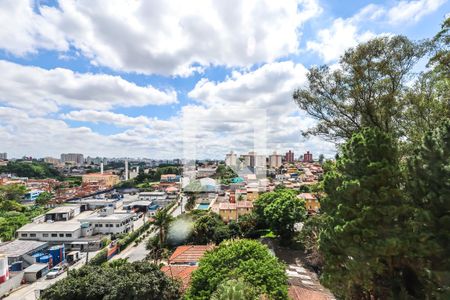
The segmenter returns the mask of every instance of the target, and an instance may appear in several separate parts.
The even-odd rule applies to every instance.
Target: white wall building
[[[274,151],[269,157],[269,167],[272,168],[278,168],[282,166],[282,155],[276,153],[276,151]]]
[[[236,154],[232,151],[228,154],[226,154],[225,163],[226,167],[227,166],[233,167],[237,165],[237,154]]]
[[[43,223],[30,223],[25,225],[17,230],[17,238],[24,240],[35,240],[49,242],[69,242],[80,238],[83,236],[80,222],[65,222]]]
[[[84,223],[88,223],[93,230],[93,234],[119,234],[128,232],[132,230],[133,226],[133,221],[134,213],[122,212],[114,212],[114,208],[110,207],[106,207],[102,209],[101,208],[100,212],[83,219],[80,219],[80,222]]]

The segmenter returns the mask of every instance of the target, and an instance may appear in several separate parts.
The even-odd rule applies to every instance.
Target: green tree
[[[185,205],[185,210],[189,211],[190,210],[194,209],[196,203],[196,199],[194,195],[190,195],[188,198],[188,199]]]
[[[410,297],[423,298],[422,289],[417,271],[417,260],[414,256],[417,239],[411,227],[410,217],[415,211],[401,189],[404,183],[399,164],[399,157],[396,141],[389,135],[373,128],[366,128],[356,134],[344,145],[335,168],[325,175],[324,187],[328,196],[321,201],[321,209],[326,215],[324,228],[321,232],[319,248],[324,257],[324,267],[322,280],[338,297],[346,299],[406,299]]]
[[[320,214],[316,214],[307,218],[298,236],[299,241],[301,242],[305,252],[306,256],[306,261],[317,273],[321,273],[323,266],[323,256],[319,248],[319,240],[320,232],[323,230],[325,222],[325,216]]]
[[[89,300],[100,299],[115,299],[119,300],[126,299],[146,299],[151,300],[170,299],[180,299],[180,285],[168,277],[155,265],[144,261],[131,263],[122,262],[118,264],[111,264],[107,263],[102,266],[94,266],[88,265],[76,270],[72,270],[67,277],[57,282],[42,292],[40,299],[47,300],[72,299],[85,299]]]
[[[151,223],[153,225],[158,229],[159,235],[160,248],[162,248],[165,243],[166,238],[166,234],[170,224],[173,220],[172,216],[167,210],[163,209],[158,211],[157,211],[152,220]]]
[[[49,192],[42,192],[37,198],[35,202],[37,205],[46,206],[52,200],[53,196],[53,194]]]
[[[318,160],[321,165],[323,163],[325,158],[323,154],[320,154]]]
[[[418,148],[415,155],[408,161],[409,178],[407,187],[411,197],[418,208],[417,220],[420,230],[418,234],[421,242],[417,245],[418,249],[424,248],[422,251],[428,264],[427,266],[433,273],[433,279],[436,284],[432,290],[431,298],[439,298],[440,293],[444,292],[450,295],[449,279],[445,282],[445,276],[450,269],[450,260],[449,256],[450,250],[450,120],[448,120],[439,127],[425,135],[422,144]]]
[[[0,201],[10,200],[19,202],[20,201],[27,190],[25,186],[20,184],[11,184],[7,185],[1,185],[0,188]]]
[[[46,163],[35,161],[30,162],[16,161],[11,161],[5,166],[0,166],[0,173],[11,173],[16,175],[20,177],[37,178],[41,179],[48,178],[54,178],[61,179],[61,173],[51,165]]]
[[[261,222],[265,222],[274,232],[280,236],[281,242],[286,243],[292,239],[294,232],[294,225],[304,220],[306,213],[304,200],[297,198],[297,193],[294,191],[286,189],[280,189],[280,190],[263,194],[255,201],[255,212]]]
[[[414,65],[424,53],[422,46],[414,43],[402,36],[393,36],[376,38],[347,51],[341,58],[339,69],[332,71],[328,66],[314,67],[309,70],[307,87],[299,89],[292,95],[300,108],[304,110],[318,122],[316,126],[302,133],[306,135],[312,134],[321,136],[331,141],[339,141],[351,138],[353,133],[357,132],[364,127],[374,127],[384,131],[398,133],[398,124],[404,105],[402,95],[405,88],[405,83]]]
[[[192,233],[190,239],[193,243],[198,244],[219,243],[226,239],[230,238],[230,232],[228,228],[222,220],[219,215],[209,212],[210,213],[201,216],[195,220]]]
[[[220,284],[216,291],[211,295],[211,300],[259,300],[260,298],[255,288],[246,282],[241,279],[231,279]]]
[[[284,265],[280,263],[276,257],[271,254],[266,246],[257,241],[256,240],[236,240],[224,241],[215,249],[206,253],[199,263],[199,267],[192,275],[191,285],[186,294],[186,299],[210,299],[211,297],[221,284],[229,280],[240,278],[247,283],[255,288],[257,293],[267,295],[269,299],[287,299],[287,277],[285,273]]]

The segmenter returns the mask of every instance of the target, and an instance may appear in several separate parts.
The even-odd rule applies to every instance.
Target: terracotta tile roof
[[[236,203],[238,208],[253,208],[253,202],[251,201],[239,201]]]
[[[213,249],[216,246],[212,245],[185,245],[177,247],[177,248],[170,258],[170,264],[182,264],[197,263],[206,251]]]
[[[312,290],[297,286],[290,286],[288,292],[289,298],[295,300],[328,300],[335,299],[329,295],[328,294],[317,291]]]
[[[196,270],[199,267],[195,266],[175,265],[167,266],[168,265],[161,267],[161,271],[163,271],[167,276],[180,279],[182,282],[182,289],[185,290],[188,288],[192,274],[192,272]]]
[[[301,198],[307,200],[314,200],[316,199],[315,195],[314,195],[311,193],[300,193],[298,196],[298,198]]]

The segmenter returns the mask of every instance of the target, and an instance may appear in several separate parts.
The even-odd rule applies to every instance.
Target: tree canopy
[[[366,128],[356,134],[343,146],[342,153],[336,164],[335,169],[326,174],[324,184],[327,195],[320,205],[327,217],[325,227],[320,236],[320,248],[325,260],[323,280],[339,297],[350,299],[393,299],[408,295],[420,298],[421,287],[418,283],[418,276],[415,269],[414,249],[416,240],[408,219],[414,212],[414,208],[401,189],[403,179],[399,164],[399,156],[396,141],[390,135],[373,128]]]
[[[439,127],[425,135],[422,144],[418,147],[414,156],[409,160],[408,165],[409,174],[408,187],[409,194],[418,208],[418,212],[416,221],[420,229],[418,233],[421,243],[417,245],[420,252],[424,254],[428,263],[427,267],[433,272],[434,289],[442,292],[443,286],[446,293],[450,294],[449,280],[444,284],[444,274],[450,270],[450,258],[448,254],[450,253],[450,120],[447,120]]]
[[[210,299],[213,294],[219,289],[224,289],[224,285],[228,286],[227,280],[239,280],[244,282],[246,287],[250,286],[256,291],[258,295],[265,295],[272,299],[287,299],[287,277],[284,269],[284,265],[279,262],[277,258],[270,253],[267,247],[257,241],[243,239],[241,240],[231,240],[222,242],[217,248],[206,253],[200,261],[198,269],[193,274],[190,287],[187,292],[186,299]]]
[[[282,242],[288,242],[293,237],[294,231],[294,225],[304,220],[306,216],[306,212],[304,200],[297,198],[297,193],[294,191],[286,189],[281,189],[276,191],[263,194],[255,201],[255,213],[259,218],[261,223],[266,223],[270,229],[280,236]]]
[[[144,261],[140,262],[129,263],[121,261],[120,263],[108,263],[102,266],[94,266],[88,265],[76,270],[71,270],[67,277],[57,282],[41,293],[41,299],[46,300],[57,300],[61,299],[74,300],[115,299],[119,300],[128,299],[147,299],[149,300],[180,299],[180,284],[166,276],[156,265]]]

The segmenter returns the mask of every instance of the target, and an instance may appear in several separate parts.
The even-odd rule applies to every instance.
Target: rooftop
[[[65,231],[70,232],[76,231],[76,230],[81,228],[81,226],[79,222],[55,222],[53,223],[30,223],[23,226],[19,229],[18,228],[17,232],[28,231],[33,231],[40,232],[44,231],[48,232],[52,232],[56,231],[61,232]]]
[[[74,204],[72,205],[65,205],[53,208],[45,214],[65,213],[68,213],[75,209],[79,208],[81,206]]]
[[[0,254],[4,255],[8,257],[18,257],[33,251],[43,248],[47,246],[47,242],[34,241],[30,240],[16,240],[9,242],[1,244],[0,245]]]
[[[107,221],[105,220],[112,221],[121,221],[130,218],[134,216],[134,214],[130,213],[122,213],[114,212],[113,214],[105,215],[103,216],[97,213],[94,214],[86,218],[82,219],[80,219],[80,222],[101,221]]]
[[[169,259],[170,263],[181,264],[197,263],[206,251],[213,249],[216,246],[212,245],[185,245],[177,247],[174,252]]]
[[[302,193],[297,196],[297,197],[302,199],[309,200],[315,200],[316,198],[316,196],[314,194],[310,193]]]
[[[168,266],[166,265],[161,268],[161,269],[167,276],[172,277],[172,276],[181,280],[182,282],[182,287],[184,291],[188,288],[192,273],[194,271],[198,268],[197,266],[175,265]]]
[[[333,297],[323,292],[313,290],[297,286],[290,286],[288,292],[289,298],[295,300],[301,300],[305,299],[312,300],[329,300],[334,299]]]
[[[37,264],[33,264],[28,267],[23,271],[26,273],[33,273],[38,272],[46,268],[48,268],[48,264],[44,264],[38,263]]]

